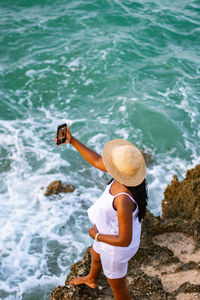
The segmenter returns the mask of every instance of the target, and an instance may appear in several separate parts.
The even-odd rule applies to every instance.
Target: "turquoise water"
[[[147,176],[149,184],[149,209],[156,215],[160,215],[164,189],[176,173],[182,180],[187,169],[200,163],[200,43],[200,1],[128,1],[47,0],[39,1],[1,0],[0,5],[0,159],[1,184],[0,189],[0,226],[1,230],[0,247],[0,298],[11,300],[15,299],[32,300],[48,299],[51,289],[58,285],[63,285],[71,264],[80,259],[86,248],[92,242],[87,232],[90,225],[86,210],[100,195],[108,179],[106,175],[89,166],[69,144],[58,148],[54,143],[54,136],[57,126],[65,122],[71,125],[71,132],[83,142],[100,153],[105,143],[112,138],[124,138],[132,142],[145,152],[151,155],[151,161],[148,165]],[[73,193],[48,198],[44,196],[45,187],[51,182],[58,179],[74,184],[77,190]]]

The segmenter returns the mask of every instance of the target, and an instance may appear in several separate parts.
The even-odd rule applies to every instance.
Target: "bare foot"
[[[73,278],[68,282],[71,284],[76,285],[85,284],[92,288],[96,288],[97,286],[97,285],[96,281],[95,281],[91,279],[87,276],[82,276],[84,277],[77,277]]]

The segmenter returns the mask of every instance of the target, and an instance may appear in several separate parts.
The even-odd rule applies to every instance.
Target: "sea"
[[[105,143],[112,139],[125,139],[135,144],[147,157],[147,177],[149,193],[148,209],[156,216],[162,215],[162,201],[165,189],[176,173],[181,181],[187,170],[200,163],[200,0],[135,0],[0,0],[0,178],[0,300],[48,300],[53,288],[64,283],[72,264],[81,259],[87,247],[93,243],[87,232],[91,225],[86,211],[101,194],[110,177],[89,165],[71,145],[56,146],[54,139],[58,125],[66,123],[70,126],[71,133],[82,142],[100,154]],[[45,196],[46,187],[56,179],[75,186],[74,193]]]

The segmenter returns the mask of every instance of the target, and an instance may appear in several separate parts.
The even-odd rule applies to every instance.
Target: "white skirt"
[[[93,249],[100,255],[102,266],[103,271],[106,277],[110,279],[116,279],[124,277],[127,273],[128,267],[128,262],[137,252],[139,248],[139,245],[135,247],[131,248],[123,247],[114,247],[116,246],[108,247],[110,251],[106,251],[105,243],[94,241],[93,245]],[[111,245],[106,244],[109,246]]]

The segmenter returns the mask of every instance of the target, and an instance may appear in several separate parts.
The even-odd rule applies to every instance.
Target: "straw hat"
[[[146,167],[144,159],[142,154],[138,148],[131,143],[127,141],[120,139],[112,140],[105,144],[102,155],[104,163],[107,169],[109,174],[116,180],[122,184],[126,186],[136,186],[142,183],[145,178],[146,174]]]

